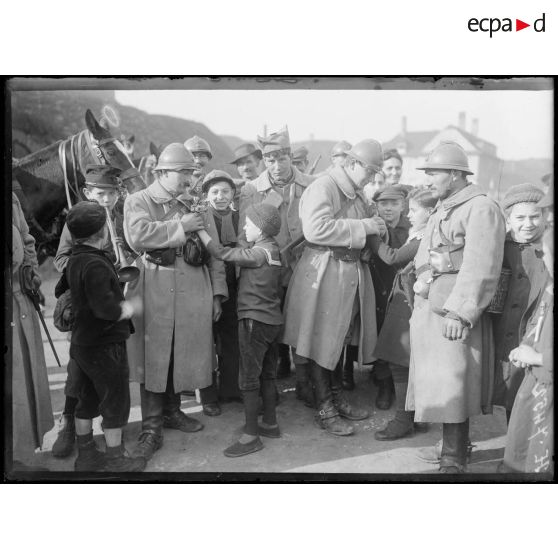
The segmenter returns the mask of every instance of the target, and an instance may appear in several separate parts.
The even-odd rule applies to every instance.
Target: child
[[[108,208],[115,220],[115,229],[121,238],[123,238],[123,216],[115,211],[119,196],[120,185],[118,179],[121,170],[105,165],[87,165],[83,194],[87,200],[97,202],[100,206]],[[74,373],[75,363],[70,359],[67,368],[68,373],[64,390],[65,402],[63,413],[60,419],[60,427],[57,438],[52,447],[52,455],[57,458],[65,458],[72,453],[75,443],[75,432],[74,413],[78,400],[79,387],[74,380]],[[58,271],[63,273],[72,252],[73,242],[67,223],[63,229],[54,262],[54,266]],[[68,288],[64,276],[57,287],[57,298]],[[103,251],[112,252],[112,244],[110,238],[107,238]]]
[[[147,462],[142,458],[130,458],[125,452],[122,442],[122,428],[127,424],[130,410],[129,374],[126,346],[126,341],[131,331],[130,317],[141,310],[141,303],[136,300],[125,301],[116,270],[107,253],[103,251],[107,241],[106,210],[95,202],[80,202],[70,209],[66,222],[73,239],[74,246],[66,270],[71,295],[74,320],[70,350],[70,357],[75,363],[76,382],[80,389],[75,415],[75,423],[78,447],[78,455],[74,465],[76,471],[138,472],[145,468]],[[106,454],[99,452],[93,439],[92,420],[100,414],[103,418],[102,425],[107,446]]]
[[[516,366],[509,360],[508,355],[513,348],[517,347],[524,333],[519,325],[527,323],[525,313],[538,298],[545,286],[548,276],[538,246],[545,226],[541,208],[536,206],[543,196],[543,192],[531,184],[519,184],[508,189],[501,203],[504,210],[509,231],[506,236],[504,254],[503,267],[511,270],[510,281],[502,313],[493,315],[495,346],[495,376],[493,404],[505,406],[508,422],[517,391],[524,377],[524,369]]]
[[[553,226],[549,224],[542,238],[543,259],[549,275],[547,283],[539,298],[534,305],[534,309],[527,324],[521,344],[510,352],[509,359],[513,365],[525,369],[525,376],[517,393],[509,422],[503,465],[498,469],[502,472],[545,473],[554,473],[553,391],[553,295],[554,233]],[[538,207],[548,208],[553,206],[552,191],[539,202]]]
[[[409,276],[405,268],[415,257],[428,220],[437,202],[429,189],[415,189],[409,196],[409,208],[408,217],[412,226],[407,240],[401,248],[392,248],[378,237],[371,237],[371,247],[376,256],[386,264],[400,270],[395,277],[386,312],[385,320],[379,335],[374,356],[388,364],[394,381],[396,409],[396,416],[387,424],[386,428],[375,433],[375,438],[382,441],[398,439],[413,434],[415,430],[413,411],[405,411],[405,402],[408,382],[410,349],[409,338],[409,321],[412,311],[412,301],[408,295],[411,290]]]
[[[281,435],[276,418],[276,367],[278,355],[277,345],[281,333],[283,321],[281,310],[281,266],[279,248],[274,238],[279,232],[281,224],[280,214],[276,208],[269,204],[261,203],[249,206],[246,210],[246,223],[244,227],[247,242],[255,242],[252,248],[226,248],[214,244],[206,231],[199,231],[198,235],[211,254],[217,258],[238,264],[241,269],[238,290],[239,347],[240,353],[239,387],[242,393],[245,412],[245,423],[244,432],[238,441],[223,451],[226,457],[238,457],[264,449],[259,435],[276,439]],[[258,416],[260,381],[263,401],[263,422],[258,426]]]
[[[222,305],[222,312],[220,317],[214,325],[214,330],[218,354],[219,388],[214,385],[199,390],[204,414],[211,416],[221,415],[219,400],[225,401],[241,400],[238,384],[239,357],[238,340],[238,319],[236,311],[237,299],[237,280],[234,262],[225,262],[226,279],[229,297]],[[231,205],[235,191],[235,185],[231,176],[224,171],[214,170],[206,175],[202,187],[202,191],[206,196],[209,203],[209,219],[214,221],[221,245],[227,247],[235,247],[238,234],[239,213],[231,209]]]

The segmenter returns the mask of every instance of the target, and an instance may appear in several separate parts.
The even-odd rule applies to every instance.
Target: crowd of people
[[[342,140],[333,147],[329,168],[316,175],[310,173],[307,148],[292,149],[287,127],[234,150],[239,179],[221,170],[205,171],[213,153],[208,142],[198,136],[165,147],[158,159],[151,185],[121,200],[118,170],[102,165],[88,166],[82,200],[69,210],[54,264],[61,277],[56,289],[58,319],[71,334],[64,409],[53,456],[67,459],[78,445],[75,471],[141,471],[163,444],[165,428],[195,434],[204,424],[181,410],[181,396],[199,390],[204,415],[217,416],[229,401],[242,401],[245,417],[241,437],[223,451],[226,457],[240,457],[264,449],[262,438],[280,438],[283,426],[277,423],[277,378],[294,374],[297,400],[315,410],[315,424],[335,437],[354,434],[352,422],[366,420],[369,412],[350,403],[347,392],[355,391],[354,365],[372,364],[378,409],[396,408],[394,417],[373,435],[380,441],[397,440],[427,430],[429,423],[442,423],[442,442],[433,450],[441,473],[465,473],[470,455],[469,418],[505,406],[508,428],[505,455],[498,472],[553,472],[553,184],[546,192],[532,184],[509,185],[500,203],[488,197],[482,187],[468,181],[472,173],[466,153],[456,142],[442,142],[429,154],[422,168],[428,186],[401,185],[403,159],[396,150],[384,151],[378,140],[366,139],[352,145]],[[13,458],[23,461],[54,425],[37,318],[26,297],[41,285],[32,240],[17,200],[13,195]],[[127,451],[121,435],[130,414],[130,381],[139,383],[142,421],[139,441]],[[101,415],[107,451],[100,451],[93,437],[92,420]],[[131,275],[122,273],[132,265],[138,270]]]

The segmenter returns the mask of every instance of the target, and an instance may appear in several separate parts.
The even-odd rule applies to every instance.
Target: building
[[[401,183],[416,185],[427,183],[424,172],[416,170],[416,166],[421,166],[430,152],[442,141],[454,141],[461,145],[468,155],[470,168],[474,174],[470,180],[482,187],[491,197],[498,198],[498,192],[504,160],[498,159],[496,146],[478,136],[479,119],[472,119],[470,131],[466,130],[466,112],[459,112],[458,126],[450,125],[439,131],[431,131],[411,132],[407,131],[407,117],[402,117],[402,128],[400,133],[392,139],[384,144],[384,150],[396,148],[403,158],[403,173]]]

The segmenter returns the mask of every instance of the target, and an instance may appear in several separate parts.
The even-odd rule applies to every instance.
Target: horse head
[[[85,121],[91,137],[92,148],[94,153],[102,163],[115,167],[122,171],[120,178],[129,194],[144,189],[146,185],[133,163],[121,142],[113,137],[108,130],[99,124],[92,112],[88,109],[85,115]]]

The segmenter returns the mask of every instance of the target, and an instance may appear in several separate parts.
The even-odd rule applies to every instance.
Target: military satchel
[[[185,262],[190,265],[196,267],[207,265],[210,259],[210,255],[205,247],[196,233],[186,233],[186,242],[183,248],[184,252],[183,253]]]

